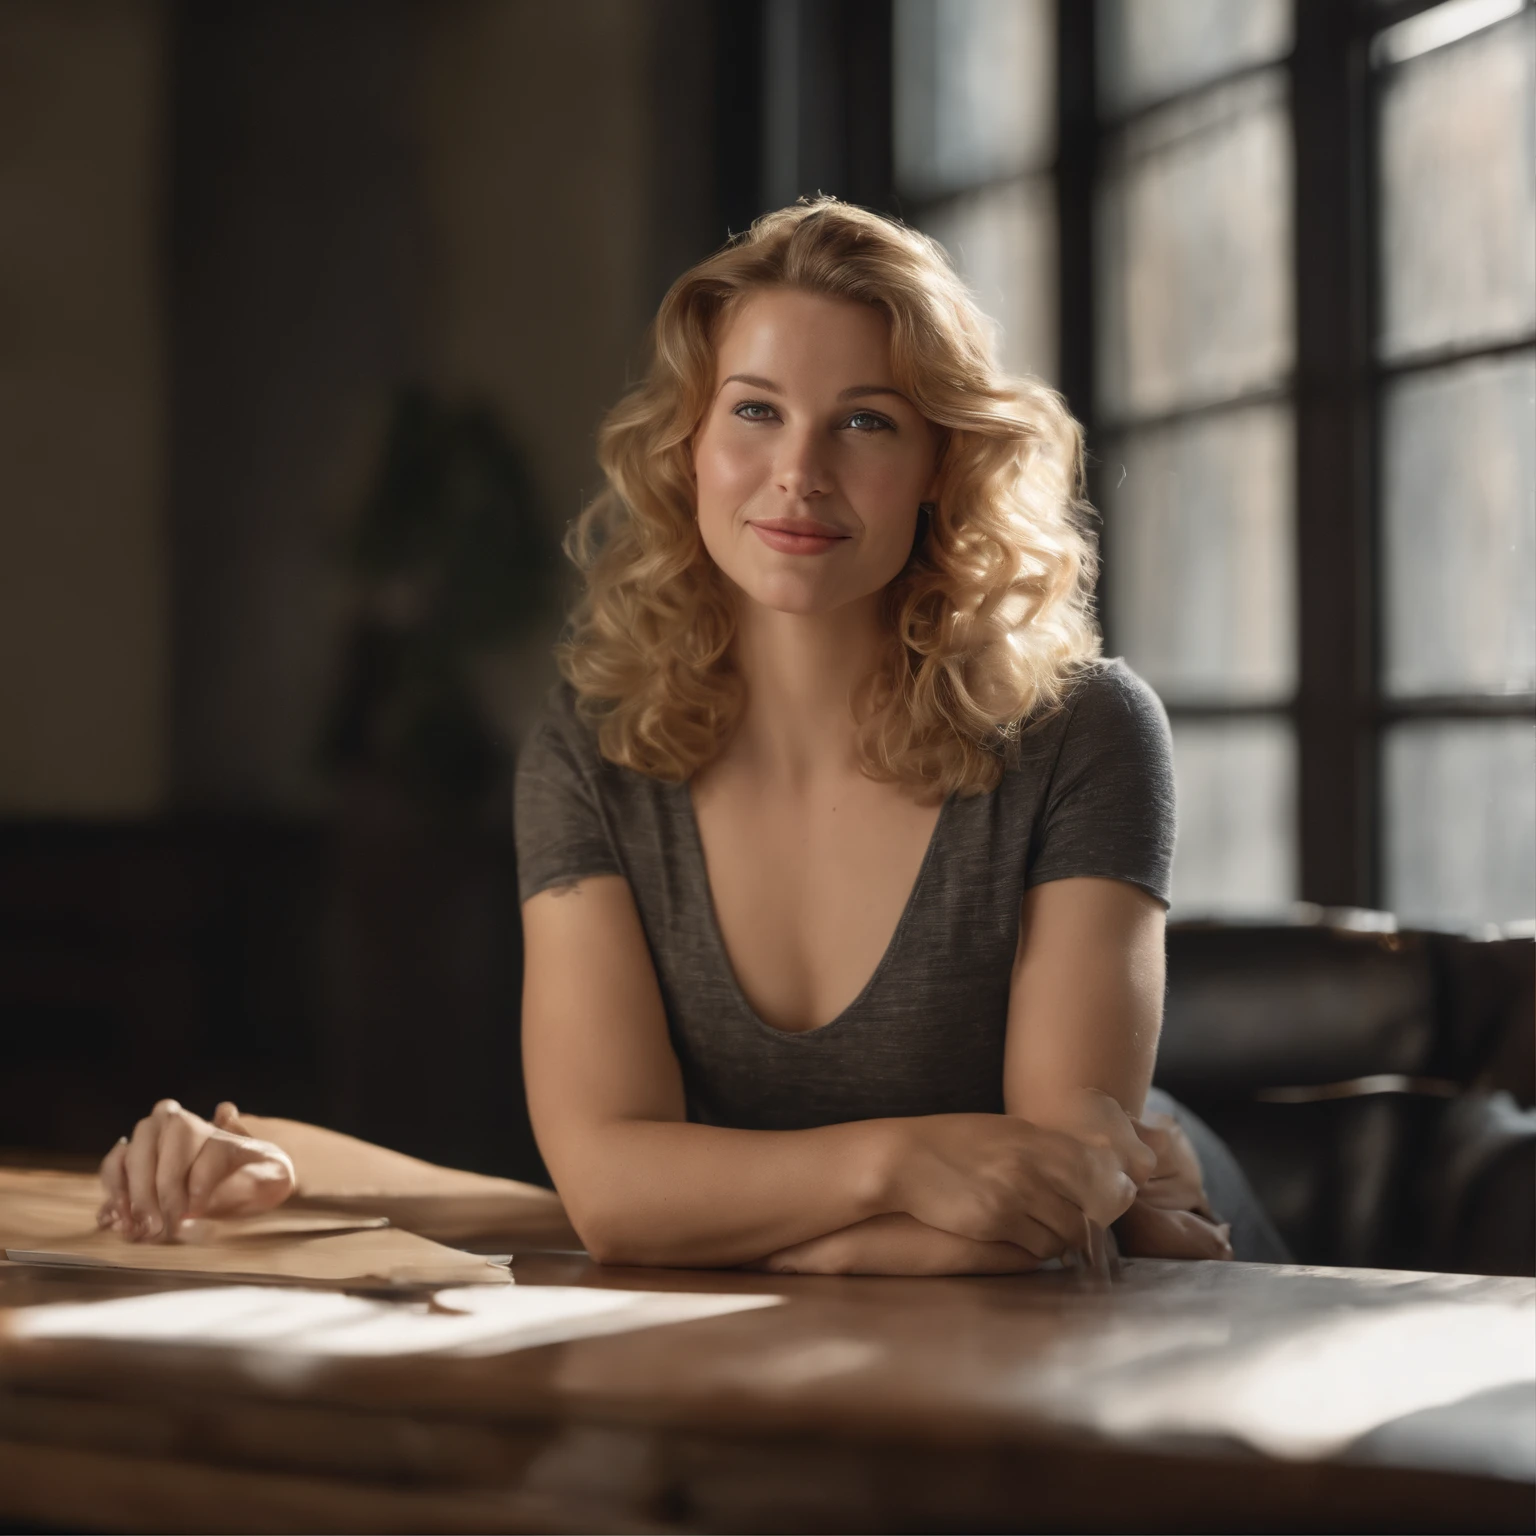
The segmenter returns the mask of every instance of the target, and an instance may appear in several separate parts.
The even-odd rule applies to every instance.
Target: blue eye
[[[734,409],[733,414],[746,421],[764,421],[772,419],[774,412],[772,407],[762,402],[750,401],[744,401]]]

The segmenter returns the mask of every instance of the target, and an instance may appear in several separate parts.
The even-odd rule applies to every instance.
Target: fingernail
[[[151,1215],[146,1222],[146,1228],[150,1235],[157,1236],[161,1235],[163,1228],[163,1224],[161,1218],[157,1215]]]

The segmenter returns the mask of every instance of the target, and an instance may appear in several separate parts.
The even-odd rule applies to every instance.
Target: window
[[[1000,330],[1001,355],[1009,368],[1054,382],[1057,372],[1057,231],[1053,169],[1057,143],[1055,0],[894,0],[893,37],[896,109],[894,128],[895,180],[907,218],[940,239]]]
[[[1530,722],[1536,681],[1536,81],[1536,11],[1506,0],[1450,0],[1399,19],[1370,38],[1374,194],[1378,210],[1373,344],[1380,608],[1378,772],[1381,784],[1381,882],[1384,903],[1407,921],[1458,926],[1536,913],[1536,735]]]
[[[1235,6],[1216,0],[1108,0],[1098,6],[1099,171],[1095,195],[1095,492],[1104,520],[1103,614],[1108,647],[1124,655],[1162,695],[1172,722],[1181,816],[1173,901],[1180,913],[1261,911],[1285,905],[1298,895],[1295,728],[1289,710],[1297,685],[1293,375],[1295,356],[1291,266],[1293,203],[1289,85],[1282,60],[1291,45],[1289,6],[1281,0]]]
[[[1389,907],[1411,923],[1456,926],[1530,918],[1536,909],[1536,17],[1524,0],[894,0],[894,164],[902,214],[941,238],[1002,326],[1005,362],[1064,383],[1089,432],[1094,498],[1103,515],[1102,609],[1108,650],[1124,655],[1161,693],[1173,722],[1181,818],[1174,905],[1181,914],[1269,912],[1296,899]]]

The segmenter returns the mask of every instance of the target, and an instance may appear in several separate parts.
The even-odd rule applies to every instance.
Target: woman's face
[[[791,290],[771,288],[745,299],[718,337],[715,394],[693,442],[700,532],[709,555],[738,588],[769,609],[802,614],[821,614],[880,591],[904,568],[911,551],[919,504],[929,498],[935,474],[937,434],[892,379],[886,320],[872,307]]]

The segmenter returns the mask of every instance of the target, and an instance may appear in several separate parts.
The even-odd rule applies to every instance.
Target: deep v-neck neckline
[[[955,796],[951,792],[941,804],[919,867],[895,927],[872,972],[853,999],[828,1022],[802,1030],[784,1030],[763,1021],[745,995],[730,958],[716,908],[700,828],[688,780],[677,786],[689,857],[693,863],[692,873],[702,894],[707,937],[716,964],[740,1012],[756,1028],[778,1039],[793,1040],[822,1036],[845,1021],[871,993],[889,967],[915,911]]]

